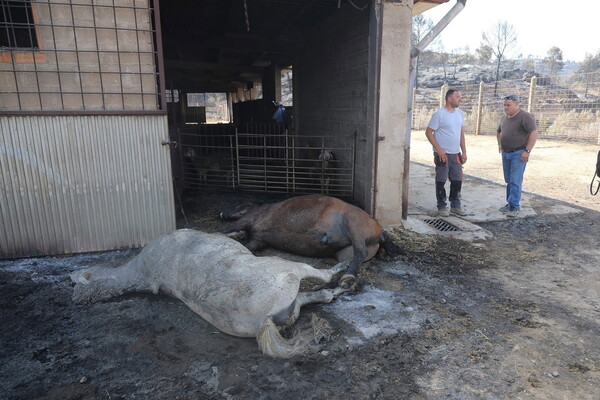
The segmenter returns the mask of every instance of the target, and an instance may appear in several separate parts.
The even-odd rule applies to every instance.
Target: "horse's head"
[[[195,149],[191,147],[187,147],[183,153],[183,155],[185,158],[194,159],[196,155],[196,153]]]
[[[232,208],[224,210],[219,214],[219,218],[226,220],[235,220],[240,218],[246,215],[251,211],[261,206],[259,203],[253,202],[246,202]]]
[[[334,156],[332,151],[328,149],[324,149],[320,152],[319,156],[319,160],[324,161],[330,161],[334,159]]]

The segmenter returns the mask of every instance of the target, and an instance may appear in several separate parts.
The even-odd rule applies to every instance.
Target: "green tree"
[[[600,50],[594,55],[586,53],[584,60],[580,64],[578,71],[580,80],[584,82],[585,90],[585,96],[587,97],[590,85],[591,75],[590,73],[595,72],[600,70]]]
[[[549,75],[553,76],[563,69],[564,65],[563,59],[563,55],[561,49],[556,46],[553,46],[548,50],[547,55],[544,60],[548,66],[549,70]]]
[[[492,49],[492,53],[495,58],[496,64],[495,84],[494,89],[494,96],[497,92],[497,88],[501,64],[506,55],[506,52],[516,45],[517,37],[516,30],[512,25],[505,21],[500,21],[487,32],[483,32],[482,37],[483,45],[487,45]]]
[[[529,71],[533,71],[535,72],[536,65],[535,60],[534,60],[530,58],[526,58],[528,59],[524,60],[522,65],[524,70]]]
[[[586,53],[584,60],[580,64],[578,71],[580,73],[587,73],[594,72],[600,69],[600,50],[594,55]]]
[[[486,64],[490,62],[492,58],[493,54],[492,53],[492,49],[489,45],[481,44],[480,47],[475,50],[477,58],[478,58],[480,64]]]

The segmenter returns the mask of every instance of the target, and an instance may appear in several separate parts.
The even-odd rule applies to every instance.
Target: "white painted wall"
[[[376,142],[377,149],[374,204],[374,216],[382,225],[402,223],[402,182],[405,144],[405,133],[409,102],[409,78],[412,25],[412,0],[402,1],[384,1],[378,6],[382,8],[380,14],[381,32],[379,50],[380,50],[379,87],[377,100],[378,108],[376,135],[386,139]]]

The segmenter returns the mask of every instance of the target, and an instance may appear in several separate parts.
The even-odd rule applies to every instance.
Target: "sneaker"
[[[454,207],[450,209],[451,213],[461,216],[465,216],[468,214],[460,207]]]
[[[449,215],[449,213],[447,209],[445,208],[439,208],[438,211],[438,215],[442,217],[448,217]]]
[[[519,215],[520,211],[520,209],[518,208],[513,208],[507,213],[507,217],[517,217]]]
[[[507,204],[506,205],[498,209],[498,211],[503,212],[501,213],[506,213],[510,211],[510,206],[511,205]]]

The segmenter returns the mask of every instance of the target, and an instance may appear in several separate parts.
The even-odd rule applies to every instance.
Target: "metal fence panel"
[[[297,135],[285,134],[271,134],[237,133],[236,142],[238,161],[238,184],[241,189],[248,190],[301,194],[318,193],[336,196],[353,196],[354,186],[355,137]]]
[[[232,190],[237,188],[236,158],[235,149],[235,127],[230,124],[200,124],[181,127],[178,131],[180,156],[184,188],[191,189],[217,189]]]
[[[297,194],[320,193],[338,196],[352,196],[354,187],[355,137],[293,135],[290,125],[267,122],[253,122],[246,125],[243,132],[239,132],[232,124],[207,124],[195,125],[179,128],[179,146],[184,188],[205,190],[210,189],[256,191]]]
[[[520,96],[522,108],[531,112],[536,118],[541,138],[577,140],[600,144],[600,72],[549,77],[514,80],[503,80],[498,82],[498,89],[494,91],[495,82],[483,84],[454,86],[451,88],[461,90],[463,99],[461,107],[465,114],[465,129],[468,134],[495,134],[500,119],[503,114],[503,96],[514,93]],[[414,92],[413,129],[425,129],[431,115],[440,105],[444,89],[429,89],[419,88]]]

